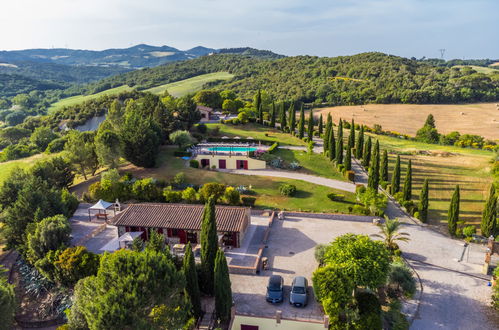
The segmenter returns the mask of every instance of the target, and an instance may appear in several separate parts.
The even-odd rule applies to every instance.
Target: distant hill
[[[49,81],[34,79],[32,78],[14,74],[4,74],[0,73],[0,97],[12,97],[18,94],[23,93],[28,93],[35,90],[41,91],[59,89],[67,88],[69,85]]]

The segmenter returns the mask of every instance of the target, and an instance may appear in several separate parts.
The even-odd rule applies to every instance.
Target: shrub
[[[199,161],[193,159],[192,158],[189,162],[190,167],[195,168],[199,168]]]
[[[201,123],[197,125],[196,128],[197,131],[202,134],[206,134],[207,132],[207,126],[205,124]]]
[[[366,291],[361,291],[356,293],[355,297],[357,302],[357,306],[359,311],[359,319],[356,323],[359,329],[368,329],[373,330],[377,329],[382,330],[381,305],[377,296],[373,293]]]
[[[195,189],[191,187],[187,187],[186,189],[182,191],[182,199],[187,202],[190,203],[195,203],[197,200],[197,194]]]
[[[355,179],[355,172],[351,170],[347,170],[349,171],[345,171],[345,176],[348,180],[353,182]]]
[[[499,283],[497,282],[496,282],[492,289],[493,291],[492,299],[492,303],[493,307],[497,310],[499,310]],[[493,276],[496,281],[499,279],[499,267],[496,267],[494,271]]]
[[[253,207],[255,203],[256,199],[255,197],[247,196],[243,196],[241,199],[244,206],[246,206]]]
[[[381,181],[380,184],[383,189],[386,190],[388,185],[388,182],[384,181]]]
[[[186,183],[186,176],[184,172],[180,172],[176,174],[172,180],[172,184],[176,186],[181,186]]]
[[[133,196],[136,200],[148,202],[157,201],[161,200],[161,192],[152,178],[146,178],[144,179],[138,180],[134,182],[131,189]]]
[[[82,278],[89,276],[96,275],[99,265],[100,258],[99,255],[89,252],[84,246],[78,246],[65,249],[54,262],[56,280],[66,286],[73,286]]]
[[[288,169],[294,170],[298,170],[302,167],[301,166],[298,162],[294,161],[295,162],[291,162],[288,167],[290,168]]]
[[[345,171],[345,167],[344,164],[338,164],[337,166],[337,170],[342,173]]]
[[[202,186],[199,191],[200,196],[202,201],[208,201],[209,198],[213,196],[215,198],[215,202],[222,197],[224,193],[226,188],[224,184],[220,184],[215,182],[210,182],[212,183],[207,183]]]
[[[402,204],[403,200],[403,193],[404,192],[400,191],[398,192],[394,194],[393,193],[393,197],[397,202],[398,200],[399,204]]]
[[[166,202],[169,203],[178,203],[182,201],[182,193],[181,191],[177,191],[171,190],[171,187],[167,187],[169,188],[164,189],[163,194],[164,197]]]
[[[227,203],[231,205],[239,205],[240,203],[240,195],[238,190],[237,190],[233,187],[227,187],[225,190],[224,195],[224,199],[226,202]]]
[[[405,263],[401,262],[393,262],[390,266],[390,270],[388,276],[388,282],[390,286],[394,287],[405,295],[408,296],[412,296],[416,290],[416,283],[412,275],[411,271]]]
[[[464,227],[462,232],[465,237],[472,237],[475,233],[476,235],[476,230],[475,226],[470,225],[465,227]]]
[[[368,215],[370,214],[370,210],[368,208],[361,205],[354,205],[353,210],[354,213],[364,215]]]
[[[336,201],[340,202],[344,200],[345,196],[341,194],[330,193],[326,195],[328,196],[327,197],[332,201]]]
[[[49,153],[55,153],[63,151],[67,140],[67,138],[63,137],[59,138],[57,138],[51,141],[48,145],[45,151]]]
[[[416,213],[415,211],[413,216],[418,219],[421,220],[420,215],[420,213],[416,211]]]
[[[355,193],[356,192],[357,194],[361,194],[365,192],[366,191],[366,187],[364,185],[360,184],[356,185]]]
[[[319,267],[323,266],[324,262],[324,256],[327,250],[328,246],[327,244],[319,244],[315,246],[314,256],[316,260],[319,264]]]
[[[295,185],[289,184],[281,184],[279,188],[280,193],[281,195],[289,197],[294,195],[296,193],[297,189]]]

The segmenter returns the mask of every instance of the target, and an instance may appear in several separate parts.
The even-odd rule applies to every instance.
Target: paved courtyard
[[[282,318],[291,319],[316,320],[321,321],[324,316],[320,306],[315,300],[313,293],[311,278],[314,271],[318,265],[314,257],[314,249],[317,244],[326,244],[330,242],[336,237],[348,233],[361,233],[370,234],[378,232],[378,228],[367,222],[362,222],[302,217],[286,217],[285,221],[275,219],[270,235],[269,241],[263,255],[269,259],[269,269],[253,276],[245,275],[231,274],[232,287],[237,314],[251,315],[269,317],[274,317],[277,310],[282,310]],[[292,280],[296,276],[305,276],[309,281],[309,291],[310,297],[308,306],[304,308],[296,308],[288,304],[290,287]],[[284,303],[273,305],[265,301],[266,286],[269,276],[274,274],[281,275],[284,279],[285,288]]]

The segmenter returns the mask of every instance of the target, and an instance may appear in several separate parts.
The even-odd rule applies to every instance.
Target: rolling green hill
[[[195,92],[202,89],[205,84],[209,82],[220,81],[226,81],[231,79],[235,76],[227,72],[218,72],[214,73],[205,74],[186,79],[171,83],[166,84],[144,90],[147,92],[150,92],[154,94],[162,94],[167,89],[168,93],[176,97],[180,97],[189,93]]]
[[[133,89],[128,86],[124,85],[125,86],[121,86],[103,91],[95,94],[87,95],[82,95],[74,96],[62,99],[52,104],[47,112],[51,113],[56,110],[66,106],[70,106],[82,103],[86,101],[93,100],[105,95],[115,95],[125,91],[129,91]]]
[[[468,67],[478,72],[479,73],[490,74],[495,73],[499,73],[499,67],[498,69],[491,67],[486,67],[470,65],[471,66],[460,65],[456,65],[455,68],[464,68]]]

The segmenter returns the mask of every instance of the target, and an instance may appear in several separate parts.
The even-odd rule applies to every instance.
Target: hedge
[[[270,145],[270,146],[274,144],[274,141],[263,140],[249,139],[245,139],[243,138],[239,139],[235,139],[231,138],[225,139],[213,137],[209,137],[208,139],[207,137],[207,142],[215,142],[234,143],[260,143],[264,145]]]
[[[192,155],[192,153],[191,152],[183,151],[174,151],[174,156],[177,157],[191,157]]]
[[[279,144],[280,143],[276,142],[268,149],[268,153],[272,153],[278,148]]]

